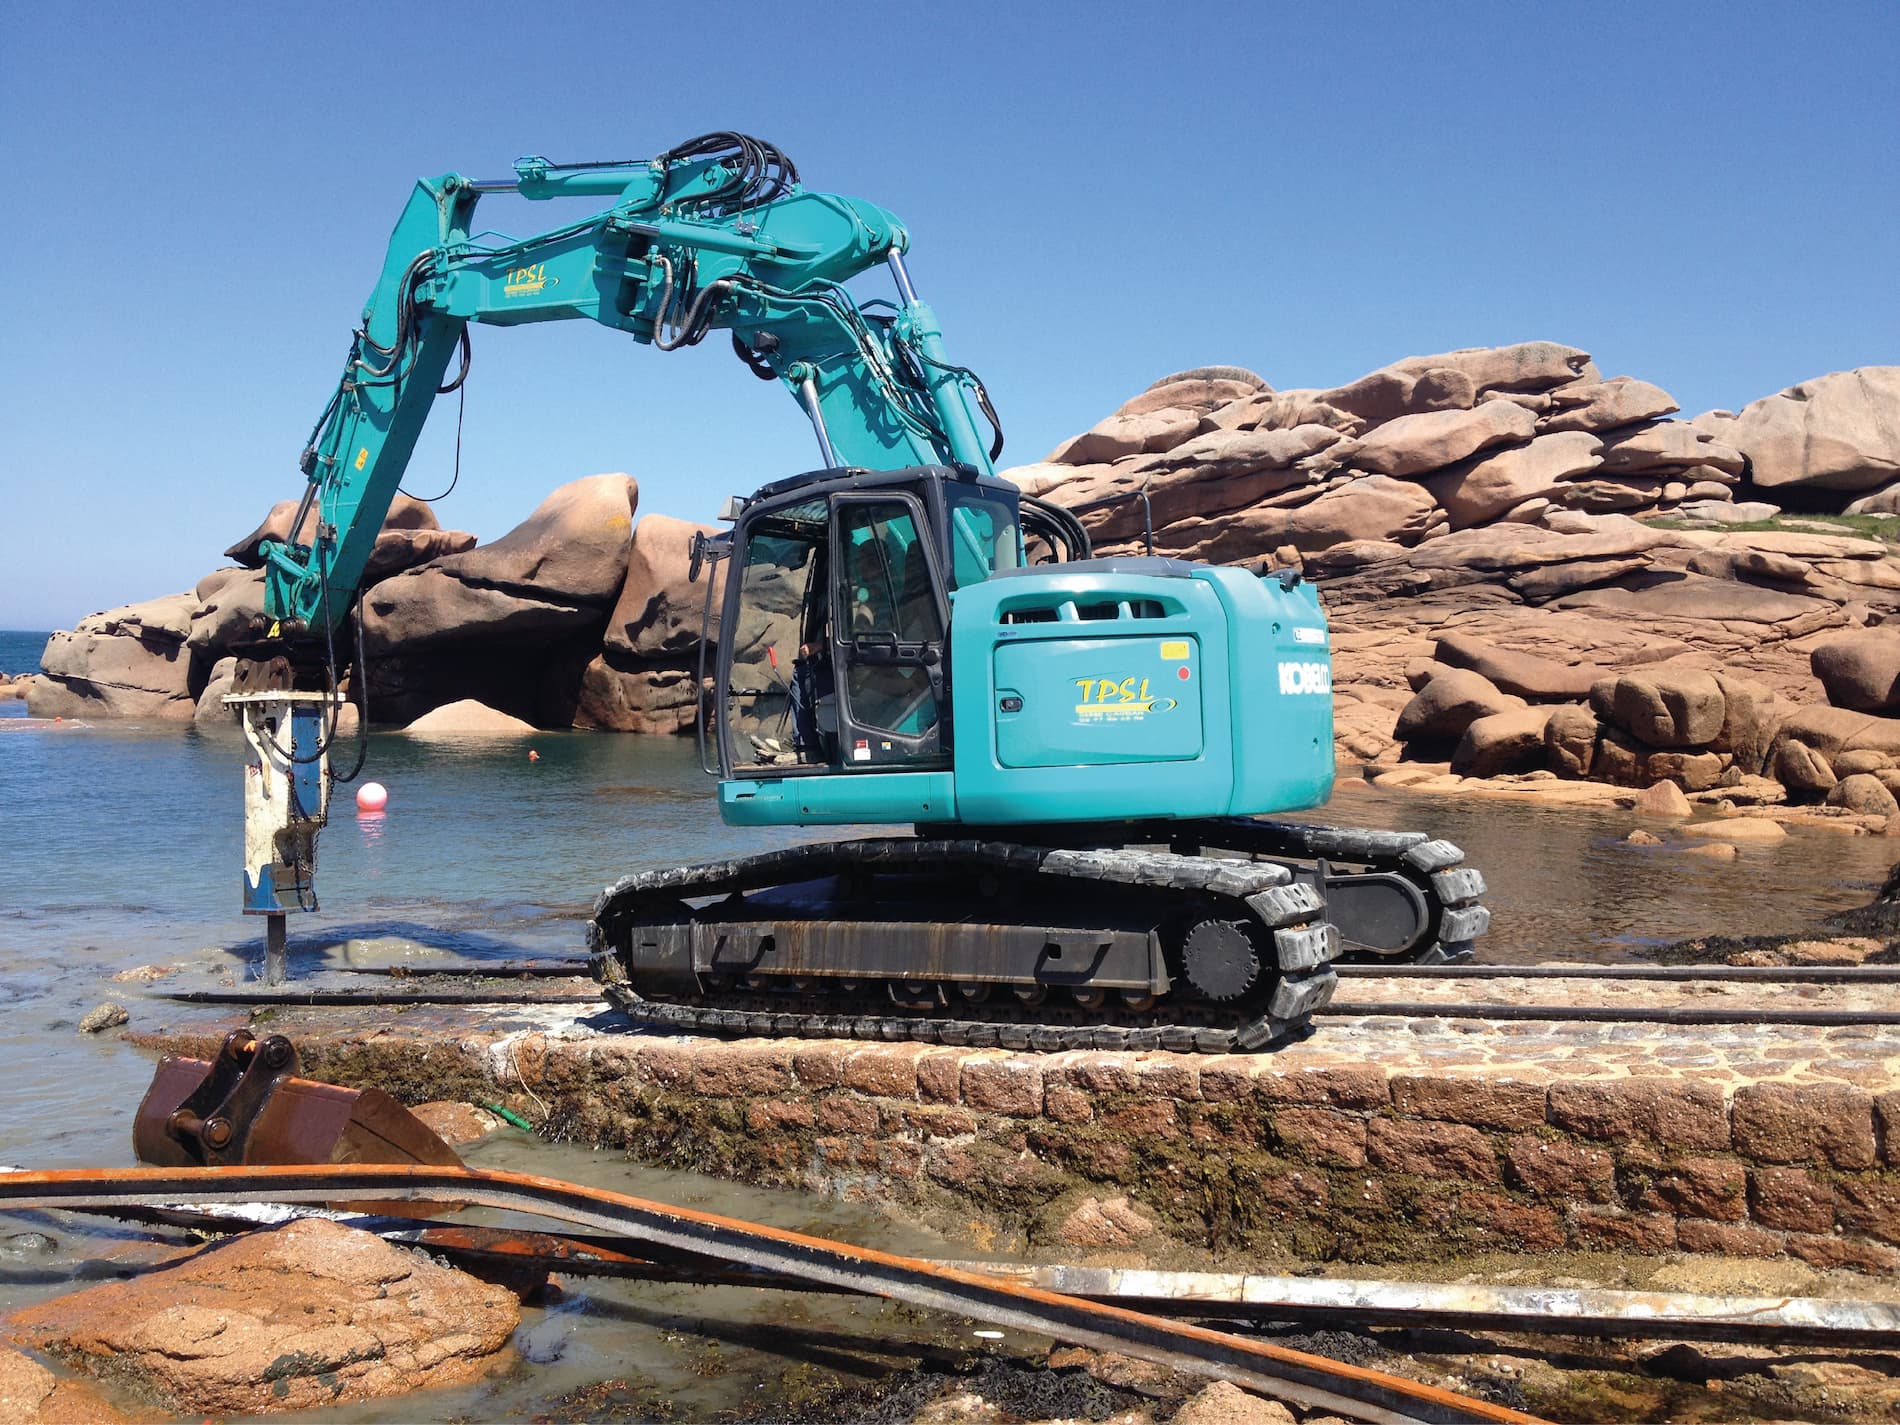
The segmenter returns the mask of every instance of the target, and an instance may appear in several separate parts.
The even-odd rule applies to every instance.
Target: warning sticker
[[[1191,656],[1191,642],[1187,640],[1170,640],[1161,643],[1159,652],[1161,658],[1173,660],[1185,660]]]

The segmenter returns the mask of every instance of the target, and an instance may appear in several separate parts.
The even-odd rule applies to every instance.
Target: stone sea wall
[[[498,1098],[534,1118],[541,1131],[731,1178],[861,1196],[1036,1241],[1095,1248],[1179,1242],[1266,1259],[1433,1260],[1474,1251],[1692,1252],[1776,1258],[1887,1273],[1900,1266],[1900,1099],[1880,1043],[1843,1031],[1800,1030],[1802,1041],[1751,1031],[1723,1038],[1636,1027],[1634,1035],[1531,1039],[1506,1026],[1426,1035],[1347,1020],[1273,1055],[1050,1054],[826,1041],[727,1042],[565,1030],[500,1032],[413,1023],[342,1029],[314,1021],[293,1030],[311,1074],[342,1083],[375,1083],[406,1098]],[[216,1036],[137,1035],[166,1052],[204,1052]]]

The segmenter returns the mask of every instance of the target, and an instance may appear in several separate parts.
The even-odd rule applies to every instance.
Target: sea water
[[[135,1028],[167,1022],[168,1008],[109,976],[135,966],[186,961],[243,985],[262,967],[261,921],[240,915],[242,744],[234,727],[104,722],[0,727],[0,1065],[5,1070],[0,1160],[37,1168],[130,1164],[130,1124],[152,1064],[114,1034],[79,1036],[78,1018],[107,997],[127,1005]],[[339,785],[319,848],[319,912],[291,916],[292,971],[306,974],[369,945],[379,954],[500,961],[579,953],[585,916],[601,888],[626,872],[745,853],[854,831],[731,829],[721,825],[692,740],[549,731],[519,738],[435,740],[382,731],[370,737],[364,774],[389,787],[389,809],[375,817],[356,813],[352,787]],[[1489,882],[1494,921],[1478,957],[1498,962],[1628,958],[1642,946],[1694,934],[1791,932],[1865,899],[1887,870],[1890,842],[1795,831],[1786,842],[1723,863],[1627,843],[1628,815],[1375,791],[1351,782],[1314,819],[1373,827],[1423,829],[1461,844]],[[902,1339],[966,1339],[970,1324],[904,1314],[889,1307],[726,1289],[576,1283],[567,1304],[526,1317],[532,1367],[430,1405],[431,1413],[525,1416],[559,1392],[615,1375],[645,1380],[698,1416],[756,1401],[802,1358],[849,1377],[903,1358]],[[509,1133],[476,1151],[471,1161],[587,1181],[898,1250],[971,1257],[975,1248],[893,1222],[874,1207],[745,1188]],[[57,1270],[0,1273],[0,1308],[71,1287]],[[0,635],[1,666],[33,667],[44,635]],[[45,1229],[63,1240],[59,1262],[88,1250],[86,1230],[61,1218]],[[412,1410],[399,1401],[330,1417],[401,1420]],[[334,753],[346,768],[355,747],[346,740]],[[0,718],[21,717],[16,703],[0,703]]]
[[[50,635],[44,632],[37,632],[0,629],[0,675],[15,675],[38,671],[40,656]]]

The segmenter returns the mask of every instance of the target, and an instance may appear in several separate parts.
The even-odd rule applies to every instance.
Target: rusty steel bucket
[[[354,1090],[300,1077],[297,1050],[288,1038],[276,1034],[261,1040],[244,1028],[227,1035],[214,1062],[177,1055],[163,1058],[136,1114],[133,1145],[139,1161],[161,1167],[367,1163],[462,1166],[455,1151],[388,1094],[375,1088]]]

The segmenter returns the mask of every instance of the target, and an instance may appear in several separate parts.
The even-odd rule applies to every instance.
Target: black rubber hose
[[[1052,502],[1024,494],[1020,499],[1020,506],[1026,512],[1030,512],[1056,530],[1060,539],[1071,551],[1069,562],[1090,559],[1093,553],[1090,537],[1078,518],[1069,510]]]

